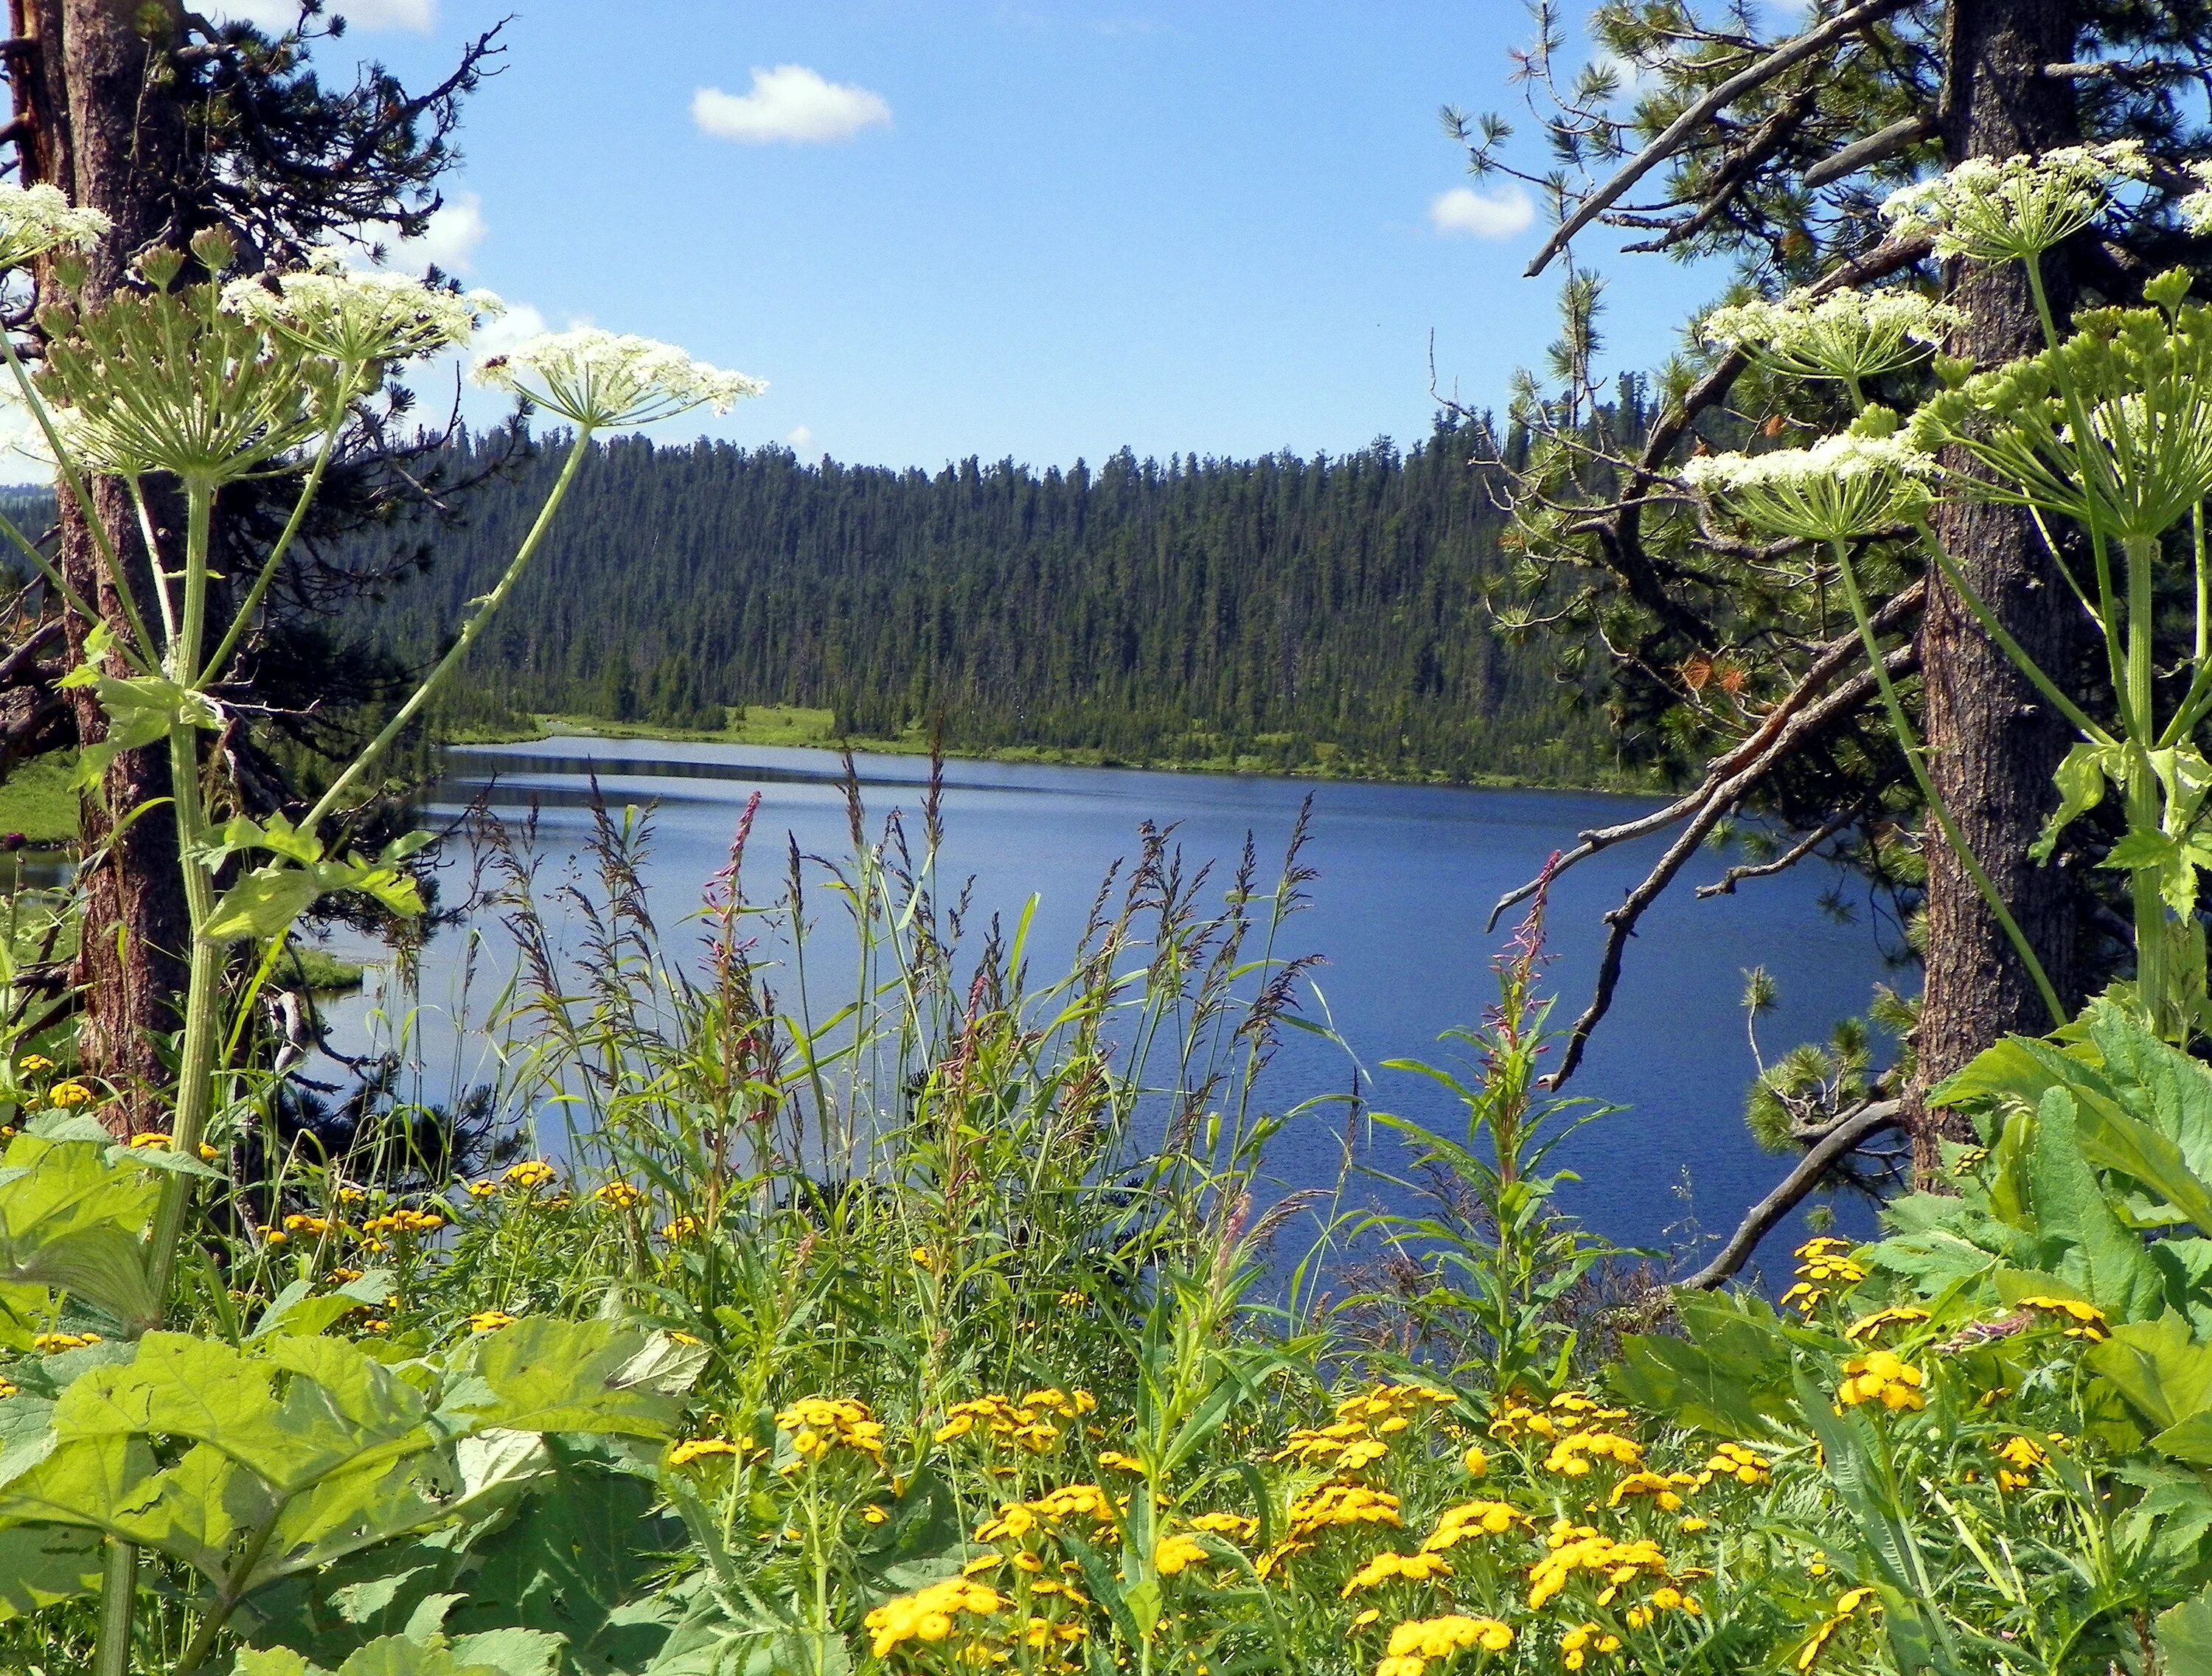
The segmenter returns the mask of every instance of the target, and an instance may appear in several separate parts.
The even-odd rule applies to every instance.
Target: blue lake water
[[[944,895],[972,875],[971,933],[995,912],[1011,926],[1031,894],[1040,898],[1029,941],[1034,974],[1062,971],[1108,866],[1137,853],[1140,823],[1176,823],[1188,866],[1214,861],[1214,904],[1249,834],[1270,881],[1304,800],[1311,798],[1310,908],[1297,917],[1279,952],[1323,956],[1302,1000],[1306,1017],[1330,1021],[1346,1047],[1290,1030],[1262,1085],[1275,1110],[1352,1085],[1353,1055],[1374,1106],[1448,1126],[1456,1120],[1449,1098],[1423,1078],[1380,1068],[1389,1058],[1449,1059],[1438,1032],[1477,1021],[1496,994],[1489,963],[1512,932],[1514,914],[1486,933],[1491,905],[1588,828],[1626,819],[1650,801],[1586,793],[1428,787],[954,761],[945,767]],[[1787,1166],[1751,1143],[1741,1112],[1754,1068],[1740,1004],[1747,968],[1763,964],[1779,983],[1779,1002],[1759,1026],[1768,1060],[1866,1007],[1874,983],[1908,980],[1885,965],[1863,893],[1842,882],[1856,915],[1844,923],[1820,900],[1840,882],[1832,870],[1812,864],[1701,902],[1691,892],[1741,856],[1701,854],[1642,922],[1614,1004],[1568,1090],[1626,1108],[1577,1134],[1559,1157],[1583,1176],[1565,1203],[1616,1241],[1681,1250],[1692,1226],[1722,1236]],[[761,794],[748,873],[753,901],[775,896],[788,833],[805,852],[842,857],[849,843],[837,758],[818,750],[562,737],[538,744],[455,749],[434,815],[450,817],[483,793],[504,817],[537,804],[549,884],[586,835],[589,770],[609,803],[656,806],[647,893],[672,948],[696,944],[682,920],[696,908],[750,796]],[[1604,852],[1562,877],[1552,892],[1549,983],[1561,1028],[1587,1003],[1602,934],[1600,917],[1645,872],[1665,843],[1664,835]],[[433,939],[421,968],[422,1097],[445,1098],[483,1074],[483,1055],[447,1026],[465,938],[451,930]],[[1344,1108],[1329,1105],[1290,1125],[1269,1154],[1273,1174],[1289,1187],[1331,1185],[1343,1160]],[[858,766],[872,822],[902,808],[918,841],[924,761],[868,756]],[[406,1005],[412,997],[386,993],[380,975],[366,994],[331,1010],[336,1041],[358,1047],[371,1009]],[[512,969],[512,949],[488,926],[477,980]],[[1365,1141],[1371,1163],[1395,1168],[1398,1142],[1380,1129]]]

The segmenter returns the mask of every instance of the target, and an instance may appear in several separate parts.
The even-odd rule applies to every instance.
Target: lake
[[[1188,865],[1212,859],[1223,886],[1249,833],[1270,881],[1304,800],[1311,797],[1310,909],[1294,920],[1284,951],[1324,957],[1302,1003],[1308,1017],[1327,1017],[1358,1063],[1375,1107],[1457,1127],[1450,1101],[1425,1078],[1379,1068],[1389,1058],[1449,1059],[1435,1038],[1449,1026],[1476,1023],[1497,993],[1489,966],[1517,914],[1485,933],[1491,906],[1588,829],[1656,806],[1649,800],[1578,792],[1414,786],[956,761],[945,767],[944,894],[973,875],[972,931],[995,912],[1011,926],[1032,893],[1040,898],[1030,940],[1033,973],[1060,972],[1108,867],[1136,853],[1140,823],[1174,823]],[[1780,988],[1759,1033],[1767,1060],[1866,1008],[1874,983],[1909,978],[1885,966],[1863,890],[1815,863],[1698,902],[1691,891],[1741,856],[1705,853],[1644,919],[1612,1010],[1567,1090],[1627,1108],[1581,1132],[1559,1156],[1583,1176],[1566,1205],[1623,1243],[1680,1248],[1696,1230],[1723,1236],[1788,1166],[1753,1145],[1741,1120],[1744,1095],[1755,1070],[1740,1004],[1747,968],[1764,964]],[[775,897],[789,833],[803,851],[838,858],[849,848],[840,763],[828,751],[563,736],[537,744],[454,748],[429,814],[449,820],[480,796],[503,818],[536,806],[550,880],[586,835],[590,773],[610,804],[656,807],[647,895],[672,946],[690,946],[702,885],[723,864],[746,799],[761,794],[748,873],[755,902]],[[1601,853],[1563,876],[1552,892],[1549,982],[1561,1028],[1588,1002],[1607,910],[1644,873],[1666,841],[1663,835]],[[483,1075],[483,1057],[450,1027],[464,937],[452,930],[434,938],[421,963],[422,1098],[445,1100]],[[1273,1109],[1350,1086],[1353,1067],[1343,1048],[1290,1030],[1264,1085]],[[1282,1134],[1269,1157],[1285,1186],[1328,1186],[1338,1177],[1344,1108],[1328,1105]],[[872,823],[899,807],[918,841],[924,760],[874,755],[857,759]],[[366,992],[328,1009],[336,1042],[357,1050],[374,1008],[405,1006],[378,970]],[[1381,1129],[1368,1140],[1373,1163],[1394,1168],[1399,1143]],[[486,926],[487,967],[513,965],[502,932]],[[1846,922],[1822,898],[1840,884],[1857,912]],[[376,951],[339,941],[332,948],[358,959]]]

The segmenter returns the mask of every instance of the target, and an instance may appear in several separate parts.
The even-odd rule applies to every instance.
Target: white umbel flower
[[[1926,482],[1938,474],[1936,461],[1893,434],[1872,434],[1856,430],[1829,437],[1807,448],[1696,457],[1685,463],[1680,476],[1688,486],[1722,499],[1747,522],[1778,534],[1815,541],[1847,540],[1896,528],[1922,516],[1930,501]]]
[[[2118,183],[2148,178],[2150,162],[2139,142],[2123,141],[2091,147],[2071,147],[1998,160],[1969,159],[1946,173],[1900,190],[1886,200],[1881,210],[1899,234],[1931,234],[1939,257],[1965,256],[1984,261],[2031,260],[2096,221]]]
[[[2212,234],[2212,163],[2199,161],[2188,166],[2200,184],[2200,190],[2182,197],[2176,206],[2178,215],[2189,232],[2201,235]]]
[[[0,270],[15,267],[49,252],[61,248],[89,249],[112,227],[109,218],[96,210],[73,207],[58,188],[43,183],[27,187],[0,184]]]
[[[398,274],[320,270],[282,274],[271,282],[258,276],[234,281],[223,291],[224,306],[312,352],[351,365],[400,361],[465,344],[482,321],[504,313],[504,303],[488,290],[459,295]]]
[[[475,373],[486,385],[510,391],[586,428],[647,423],[704,406],[724,414],[739,399],[761,394],[768,388],[764,381],[699,362],[675,346],[647,338],[588,328],[532,336],[503,355],[487,359]]]
[[[1856,382],[1901,369],[1926,356],[1962,319],[1955,308],[1901,288],[1871,292],[1842,291],[1821,298],[1801,288],[1778,301],[1755,300],[1713,310],[1700,325],[1700,336],[1708,344],[1738,349],[1776,371],[1796,377]]]

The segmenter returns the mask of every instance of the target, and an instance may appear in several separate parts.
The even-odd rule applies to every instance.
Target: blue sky
[[[1344,451],[1386,433],[1409,442],[1427,431],[1430,333],[1443,385],[1477,404],[1500,401],[1514,366],[1535,361],[1552,333],[1553,282],[1517,276],[1543,233],[1508,200],[1458,206],[1471,231],[1438,228],[1435,201],[1472,183],[1436,120],[1440,104],[1511,108],[1506,53],[1527,27],[1513,0],[331,0],[354,27],[321,58],[377,56],[419,82],[449,64],[458,41],[514,9],[504,70],[471,100],[435,252],[556,327],[580,321],[663,337],[771,381],[771,392],[711,428],[736,441],[793,440],[806,456],[932,468],[969,454],[1060,465],[1130,445],[1141,454]],[[1679,320],[1723,280],[1647,257],[1614,259],[1607,330],[1615,365],[1650,365],[1672,349]],[[233,0],[234,11],[284,11],[283,0]]]

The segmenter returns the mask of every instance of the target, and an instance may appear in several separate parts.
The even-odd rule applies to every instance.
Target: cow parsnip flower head
[[[1901,369],[1927,356],[1961,320],[1959,310],[1909,291],[1893,288],[1863,293],[1845,289],[1821,298],[1801,288],[1778,301],[1755,300],[1713,310],[1700,325],[1700,336],[1708,344],[1740,349],[1760,363],[1790,376],[1856,383]]]
[[[1969,159],[1947,173],[1891,194],[1881,208],[1896,234],[1932,234],[1937,256],[1967,256],[1982,261],[2031,260],[2093,223],[2108,205],[2113,189],[2122,182],[2147,178],[2149,161],[2139,142],[2122,141],[2091,147],[2070,147],[1999,160]]]
[[[1697,457],[1686,463],[1680,475],[1686,483],[1721,500],[1745,521],[1770,532],[1811,541],[1847,540],[1890,530],[1923,516],[1931,500],[1928,482],[1936,472],[1935,461],[1899,436],[1882,431],[1894,418],[1881,410],[1869,410],[1876,422],[1830,437],[1806,448]]]
[[[488,290],[459,294],[400,274],[322,269],[234,280],[223,291],[224,306],[308,350],[354,366],[400,361],[465,344],[483,320],[504,313],[504,302]]]
[[[2200,235],[2212,234],[2212,162],[2198,161],[2189,165],[2191,172],[2200,183],[2199,190],[2183,197],[2176,206],[2177,212],[2185,227],[2191,232]]]
[[[38,380],[70,452],[92,470],[128,477],[166,471],[202,489],[285,467],[280,461],[321,432],[335,406],[358,392],[359,375],[222,307],[218,288],[206,284],[176,292],[118,293],[89,311],[48,310],[40,319],[50,328],[46,366]]]
[[[764,392],[766,382],[693,360],[679,348],[653,340],[590,328],[531,337],[504,354],[485,360],[476,371],[480,382],[515,393],[586,428],[640,424],[672,417],[702,406],[724,414],[739,399]]]
[[[2075,334],[2057,348],[1974,377],[1935,396],[1914,414],[1910,428],[1911,440],[1925,452],[1955,443],[1987,469],[1987,474],[1961,480],[1963,492],[1998,503],[2037,506],[2127,539],[2153,540],[2212,493],[2212,313],[2197,305],[2131,310],[2099,310],[2075,317]],[[2149,288],[2178,305],[2182,276],[2164,275]],[[2087,440],[2076,437],[2066,392],[2070,388],[2086,419]]]
[[[109,218],[96,210],[73,207],[58,188],[42,183],[27,188],[14,185],[0,185],[0,269],[13,268],[56,249],[88,250],[112,227]]]

